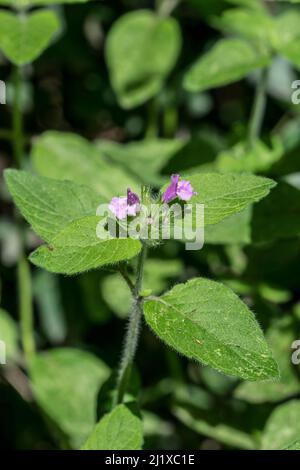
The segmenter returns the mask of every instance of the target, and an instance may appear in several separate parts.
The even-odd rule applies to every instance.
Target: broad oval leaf
[[[190,358],[197,360],[226,374],[249,380],[261,380],[278,377],[278,367],[264,338],[261,330],[253,314],[243,302],[226,286],[207,279],[199,278],[177,286],[161,297],[145,301],[144,308],[146,321],[156,334],[165,342],[177,351]]]
[[[9,169],[5,171],[5,179],[9,190],[13,198],[15,203],[24,217],[30,224],[36,233],[46,241],[50,242],[59,231],[65,226],[74,220],[90,215],[95,215],[98,206],[100,202],[99,197],[95,192],[87,187],[68,181],[59,181],[48,178],[35,175],[29,172]]]
[[[165,79],[175,64],[180,50],[181,38],[179,27],[175,19],[171,18],[161,18],[149,10],[140,10],[128,13],[116,21],[109,32],[106,44],[106,58],[108,65],[112,84],[122,108],[131,108],[142,104],[150,98],[156,95],[161,88]]]
[[[204,226],[218,223],[230,215],[241,211],[250,204],[258,201],[268,195],[269,191],[277,184],[272,180],[267,178],[244,174],[240,175],[232,174],[204,173],[188,176],[184,176],[184,180],[190,181],[197,195],[192,198],[190,204],[204,204]],[[162,190],[166,190],[166,185]]]
[[[217,87],[223,86],[239,80],[245,77],[254,70],[266,66],[270,61],[269,56],[264,52],[260,52],[243,40],[237,39],[222,39],[208,52],[199,58],[189,71],[185,74],[184,81],[184,88],[192,92],[198,92]]]
[[[140,418],[132,411],[128,405],[120,404],[113,411],[103,417],[97,425],[82,448],[82,450],[141,450],[143,443],[143,427]]]
[[[41,247],[31,254],[30,261],[34,264],[51,272],[71,275],[113,264],[135,257],[141,249],[141,241],[130,238],[111,238],[107,240],[99,239],[96,233],[97,225],[100,221],[100,218],[95,216],[88,216],[73,222],[68,225],[51,240],[51,245]]]
[[[0,11],[0,48],[10,61],[17,65],[23,65],[33,61],[47,48],[51,41],[59,30],[60,24],[57,16],[53,11],[45,10],[22,16],[18,16],[12,13],[5,11]]]
[[[30,365],[30,374],[33,391],[36,401],[48,417],[58,428],[67,439],[72,447],[79,448],[87,438],[96,422],[96,415],[97,395],[101,386],[107,379],[110,373],[109,369],[104,362],[87,352],[75,349],[65,348],[58,348],[47,352],[38,354],[32,361]]]
[[[279,406],[273,411],[267,422],[262,439],[262,448],[265,450],[278,450],[287,446],[299,438],[300,434],[300,400],[292,400]]]
[[[106,159],[100,150],[82,137],[75,134],[51,131],[43,134],[34,141],[31,157],[32,162],[35,169],[39,174],[57,179],[72,180],[78,183],[84,184],[96,191],[101,196],[104,201],[108,201],[114,196],[126,193],[127,188],[131,187],[133,191],[139,188],[138,180],[129,174],[126,170]]]

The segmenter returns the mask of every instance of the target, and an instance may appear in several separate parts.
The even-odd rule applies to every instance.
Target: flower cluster
[[[109,205],[110,211],[114,214],[117,219],[122,220],[126,219],[128,217],[136,216],[141,210],[140,200],[137,194],[133,192],[128,187],[127,192],[127,197],[113,197]],[[162,196],[162,202],[167,204],[171,202],[177,198],[183,201],[189,201],[193,196],[197,194],[193,189],[191,183],[187,180],[180,180],[180,175],[172,175],[170,184]]]

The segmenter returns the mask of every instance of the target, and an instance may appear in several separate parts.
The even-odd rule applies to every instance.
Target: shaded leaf
[[[268,65],[270,58],[264,53],[258,52],[249,44],[239,39],[222,39],[208,52],[199,58],[196,62],[186,74],[184,78],[184,87],[189,91],[197,92],[226,85],[239,80],[245,77],[254,70]]]
[[[121,106],[125,108],[131,108],[142,104],[159,92],[167,76],[174,66],[180,50],[181,38],[179,27],[175,19],[159,17],[150,10],[140,10],[125,14],[113,24],[106,41],[106,58],[109,68],[111,81]]]
[[[113,411],[105,415],[96,426],[81,450],[139,450],[142,448],[143,440],[143,436],[142,423],[139,417],[138,418],[128,406],[121,404],[116,407]]]
[[[39,405],[47,415],[58,427],[68,439],[72,447],[77,448],[86,440],[96,421],[96,400],[98,392],[101,386],[109,376],[109,369],[102,361],[89,353],[75,349],[61,348],[37,355],[30,365],[30,373],[34,395]]]
[[[298,439],[300,434],[300,400],[292,400],[277,407],[273,412],[267,422],[262,438],[262,448],[265,450],[278,450],[290,445],[290,443]]]
[[[276,382],[262,383],[257,386],[257,384],[245,382],[239,385],[235,392],[237,398],[246,400],[251,403],[257,403],[274,402],[285,399],[299,392],[300,386],[295,372],[293,369],[291,361],[291,346],[295,338],[295,331],[293,330],[290,317],[274,323],[267,332],[266,337],[268,342],[271,347],[280,370],[280,379]]]
[[[118,166],[106,160],[103,155],[95,146],[76,134],[48,131],[34,141],[31,157],[34,168],[39,174],[57,179],[70,180],[87,185],[98,193],[102,197],[104,201],[108,201],[114,196],[125,194],[128,186],[137,191],[139,186],[137,180],[131,176],[125,171]]]

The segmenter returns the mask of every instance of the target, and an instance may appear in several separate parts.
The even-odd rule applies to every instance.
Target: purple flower
[[[162,200],[165,203],[169,203],[177,197],[184,201],[189,201],[192,197],[192,196],[198,194],[193,191],[193,188],[190,182],[186,180],[179,181],[180,177],[179,175],[172,175],[171,179],[171,183],[163,195]]]
[[[109,205],[110,210],[116,217],[117,218],[121,220],[126,218],[127,216],[127,198],[125,197],[113,197]]]
[[[192,197],[192,196],[196,194],[193,190],[193,188],[190,182],[185,180],[183,180],[179,182],[177,188],[177,194],[180,199],[184,201],[189,201]]]
[[[113,197],[109,205],[110,210],[118,219],[122,220],[130,216],[136,216],[140,209],[140,201],[138,195],[132,192],[130,188],[128,188],[127,193],[127,197]]]
[[[168,187],[163,195],[162,200],[164,203],[168,203],[175,199],[177,196],[177,188],[180,176],[178,175],[172,175],[171,178],[171,183]]]

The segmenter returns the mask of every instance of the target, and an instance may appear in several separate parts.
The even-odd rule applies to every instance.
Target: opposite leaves
[[[146,301],[144,307],[146,321],[157,335],[170,346],[187,357],[197,360],[226,374],[235,376],[248,380],[263,380],[278,377],[278,367],[264,338],[261,330],[252,313],[244,303],[225,285],[201,278],[179,285],[161,297]]]

